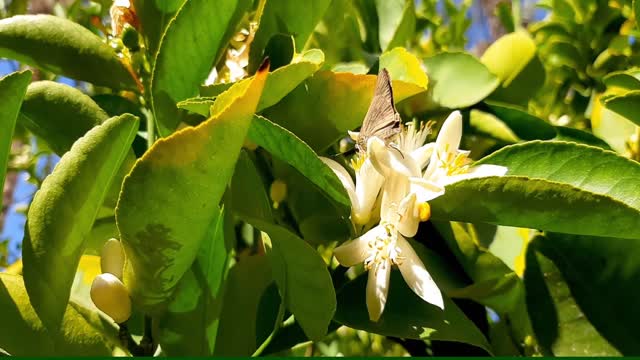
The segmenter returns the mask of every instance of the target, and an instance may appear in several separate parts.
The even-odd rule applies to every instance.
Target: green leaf
[[[565,356],[615,356],[619,354],[596,330],[585,317],[571,295],[568,287],[557,268],[545,257],[537,251],[538,241],[534,240],[527,249],[527,262],[525,273],[526,298],[528,311],[537,340],[546,355]]]
[[[633,71],[619,71],[610,73],[603,77],[603,82],[609,89],[613,88],[625,90],[640,90],[640,80],[633,75],[637,75],[637,70]]]
[[[425,59],[424,61],[431,84],[426,98],[421,100],[429,102],[425,105],[429,108],[440,107],[455,109],[467,107],[476,104],[485,98],[495,90],[501,81],[494,75],[477,59],[470,54],[451,52],[444,52]]]
[[[29,85],[20,113],[19,122],[35,135],[44,140],[52,150],[61,156],[70,149],[75,141],[86,134],[92,128],[109,118],[106,112],[97,105],[90,97],[73,87],[51,81],[37,81]]]
[[[4,188],[4,183],[8,160],[9,158],[14,130],[20,107],[28,85],[31,79],[31,72],[27,71],[23,72],[15,73],[0,78],[0,98],[3,100],[0,106],[0,188]],[[2,202],[0,198],[0,208],[4,208]]]
[[[263,93],[256,111],[260,111],[277,103],[306,79],[317,71],[324,62],[324,55],[321,50],[311,49],[295,57],[292,63],[277,69],[271,73],[267,79]],[[210,107],[214,101],[214,97],[217,96],[228,88],[231,84],[218,84],[214,85],[201,87],[200,93],[203,97],[186,100],[178,103],[178,107],[206,116],[209,115]]]
[[[116,88],[135,88],[135,81],[117,56],[113,49],[89,30],[72,21],[50,15],[20,15],[0,20],[0,57],[6,57],[59,74],[98,85]]]
[[[640,103],[640,90],[633,90],[620,95],[608,97],[602,100],[605,107],[610,110],[626,118],[635,124],[640,126],[640,110],[638,110]]]
[[[637,210],[607,196],[584,191],[567,184],[563,184],[542,179],[514,176],[504,176],[466,180],[447,186],[445,194],[430,202],[433,220],[445,220],[495,224],[577,234],[603,236],[614,236],[624,238],[640,238],[640,232],[636,225],[640,218]],[[603,213],[609,214],[606,219],[599,215]],[[599,209],[597,213],[589,210],[595,208]],[[521,204],[528,204],[524,208]]]
[[[500,79],[502,86],[507,87],[535,56],[536,52],[536,44],[526,31],[517,31],[505,35],[494,42],[490,47],[486,49],[480,60],[488,69]],[[512,55],[517,53],[517,57]]]
[[[470,111],[469,122],[472,129],[480,133],[485,134],[503,143],[513,144],[519,142],[518,136],[503,121],[492,114],[481,111],[479,110],[473,109]]]
[[[525,110],[512,105],[501,103],[488,101],[486,103],[491,111],[501,120],[520,138],[524,140],[548,140],[553,138],[556,134],[552,125],[541,119],[525,111]]]
[[[165,312],[159,320],[159,344],[168,356],[211,356],[214,352],[218,334],[223,332],[219,326],[224,295],[223,284],[226,279],[230,250],[226,245],[223,227],[224,219],[224,211],[219,211],[210,226],[203,240],[196,259],[191,268],[179,282],[175,293]]]
[[[317,151],[324,150],[338,139],[345,136],[347,131],[360,126],[372,99],[376,79],[375,75],[358,75],[350,73],[336,73],[328,71],[318,71],[311,77],[307,79],[278,103],[264,111],[264,116],[292,132]],[[395,101],[399,102],[408,97],[423,92],[424,88],[412,84],[394,80],[392,83]]]
[[[637,0],[633,0],[632,4],[634,17],[636,21],[636,27],[639,28],[640,28],[639,21],[640,23],[640,2]]]
[[[249,6],[248,1],[224,0],[212,2],[205,0],[187,0],[169,24],[162,38],[152,73],[151,86],[152,103],[159,135],[164,137],[172,133],[180,123],[181,118],[176,106],[177,102],[197,95],[199,85],[204,81],[211,70],[212,65],[221,57],[229,38],[233,35],[229,29],[235,29],[237,23]],[[184,60],[189,59],[188,67]]]
[[[620,153],[625,153],[627,149],[626,143],[630,136],[635,133],[637,125],[617,113],[606,108],[601,102],[602,96],[597,94],[592,98],[593,108],[591,119],[591,125],[593,133],[607,142],[616,151]]]
[[[499,259],[487,250],[480,247],[475,238],[476,234],[473,225],[453,222],[449,223],[441,223],[435,222],[436,227],[447,243],[449,247],[474,283],[474,284],[466,288],[450,291],[449,295],[454,297],[471,298],[503,314],[511,312],[518,306],[518,302],[524,299],[524,293],[519,279],[515,273]]]
[[[22,276],[0,273],[0,306],[3,310],[2,317],[3,325],[0,329],[0,347],[14,356],[50,356],[54,354],[62,356],[111,356],[111,347],[99,330],[93,327],[88,321],[78,305],[73,304],[65,305],[61,328],[65,331],[52,333],[46,329],[31,305]]]
[[[22,249],[25,283],[32,304],[46,327],[53,330],[58,328],[69,299],[69,293],[77,265],[84,250],[85,241],[109,188],[129,149],[138,127],[139,120],[129,114],[109,119],[101,125],[95,127],[73,145],[70,151],[63,156],[52,173],[44,181],[40,189],[35,195],[28,212]]]
[[[273,218],[272,209],[272,205],[268,196],[265,190],[265,185],[257,168],[247,151],[242,151],[236,165],[231,182],[230,191],[229,189],[231,208],[234,213],[244,218],[253,218],[264,219],[270,222]],[[224,202],[229,205],[229,198]]]
[[[329,324],[336,310],[336,295],[327,266],[321,256],[308,244],[303,240],[283,227],[265,222],[254,218],[250,223],[269,235],[268,238],[262,237],[267,247],[267,253],[272,269],[273,275],[286,306],[295,317],[309,339],[319,341],[326,335]]]
[[[634,336],[639,314],[632,310],[640,300],[640,292],[636,291],[636,285],[640,279],[640,248],[637,241],[608,237],[594,237],[547,233],[545,237],[539,239],[537,250],[553,261],[564,278],[575,301],[587,318],[604,338],[617,348],[624,355],[640,355],[640,346]]]
[[[250,356],[257,348],[257,325],[258,313],[261,297],[269,285],[273,283],[273,279],[270,265],[266,256],[250,256],[241,259],[229,272],[219,327],[225,330],[220,332],[217,339],[215,356]]]
[[[266,2],[262,15],[259,20],[259,25],[250,49],[249,58],[249,72],[253,74],[264,57],[264,51],[269,41],[274,35],[281,34],[289,35],[293,36],[297,52],[301,52],[305,47],[307,40],[318,23],[321,19],[331,2],[330,0],[310,0],[303,2],[280,0],[272,0]]]
[[[617,202],[624,204],[640,211],[640,199],[637,195],[637,191],[640,187],[640,164],[611,152],[590,146],[563,142],[551,142],[533,141],[526,143],[506,147],[481,160],[479,163],[502,165],[508,167],[507,175],[524,176],[571,185],[583,191],[606,196]]]
[[[405,46],[410,39],[414,36],[416,29],[416,14],[413,0],[376,0],[375,2],[378,18],[378,26],[380,47],[382,51],[386,51],[398,46]]]
[[[606,142],[590,132],[569,127],[561,126],[554,126],[557,134],[553,140],[560,141],[570,142],[574,142],[582,144],[589,145],[601,148],[605,150],[614,150]]]
[[[137,16],[140,22],[141,26],[140,32],[145,40],[149,54],[154,60],[162,36],[169,22],[175,15],[185,0],[133,0]]]
[[[343,186],[331,169],[322,162],[311,148],[292,133],[267,119],[259,116],[255,116],[248,133],[248,136],[251,141],[264,148],[273,155],[279,158],[295,168],[303,175],[326,193],[333,199],[343,205],[350,206],[350,201]]]
[[[474,345],[491,353],[489,345],[481,332],[448,297],[444,296],[444,311],[420,299],[406,284],[398,271],[392,271],[390,280],[391,284],[385,309],[378,322],[370,322],[366,306],[366,290],[367,274],[358,277],[341,288],[338,293],[338,308],[334,319],[339,323],[356,329],[388,336],[413,339],[454,341]]]
[[[50,81],[38,81],[29,85],[24,101],[20,110],[19,122],[36,136],[44,140],[52,150],[61,156],[68,151],[76,141],[97,125],[102,123],[110,116],[89,97],[74,87]],[[135,162],[135,156],[133,152],[129,151],[113,181],[105,200],[105,205],[113,208],[116,204],[122,181]]]
[[[268,66],[250,81],[238,84],[219,96],[212,109],[212,117],[196,127],[185,128],[155,143],[138,161],[124,183],[116,211],[116,218],[128,260],[125,275],[125,281],[135,302],[147,313],[156,314],[162,311],[183,274],[189,269],[212,222],[219,203],[231,177],[244,140],[263,88],[268,70]]]

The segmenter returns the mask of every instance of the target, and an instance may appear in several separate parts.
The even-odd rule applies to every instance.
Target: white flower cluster
[[[443,299],[440,290],[407,240],[417,233],[419,222],[430,219],[429,201],[444,194],[446,185],[469,178],[504,175],[508,169],[502,166],[488,165],[469,166],[468,151],[459,150],[462,133],[462,117],[459,111],[455,111],[444,122],[435,143],[424,144],[429,131],[427,127],[418,128],[412,123],[404,127],[395,142],[388,144],[373,135],[367,142],[366,153],[360,154],[352,163],[356,179],[355,183],[345,168],[333,160],[326,158],[321,158],[335,173],[344,185],[352,204],[352,220],[357,229],[372,223],[378,223],[359,237],[336,248],[334,254],[342,266],[353,266],[363,262],[369,273],[366,295],[369,316],[372,321],[378,321],[383,312],[386,303],[392,266],[397,266],[410,288],[425,301],[444,309]]]

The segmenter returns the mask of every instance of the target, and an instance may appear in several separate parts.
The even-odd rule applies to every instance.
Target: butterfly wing
[[[362,151],[366,150],[366,143],[369,137],[376,136],[387,142],[400,131],[400,117],[395,108],[393,96],[393,92],[389,75],[387,70],[384,68],[379,71],[373,98],[362,125],[357,143],[358,148]]]

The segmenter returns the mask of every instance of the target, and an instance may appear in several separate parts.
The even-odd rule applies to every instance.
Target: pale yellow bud
[[[270,197],[273,202],[273,206],[277,209],[280,203],[286,199],[287,193],[287,186],[285,182],[281,180],[277,179],[271,184],[270,191]]]
[[[112,238],[107,241],[103,247],[100,260],[101,270],[104,273],[109,273],[115,275],[118,279],[122,280],[123,271],[125,262],[125,253],[123,248],[121,242],[116,239]]]
[[[91,299],[97,308],[112,318],[116,323],[120,324],[128,320],[131,314],[131,310],[132,306],[128,291],[122,282],[112,274],[108,273],[104,273],[97,276],[94,280],[90,291]]]

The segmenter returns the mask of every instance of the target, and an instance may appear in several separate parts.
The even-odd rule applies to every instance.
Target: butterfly
[[[401,130],[400,116],[395,108],[391,83],[388,71],[383,67],[378,75],[373,97],[372,101],[365,116],[362,127],[356,138],[356,147],[361,154],[365,153],[368,139],[374,135],[384,141],[387,145]]]

